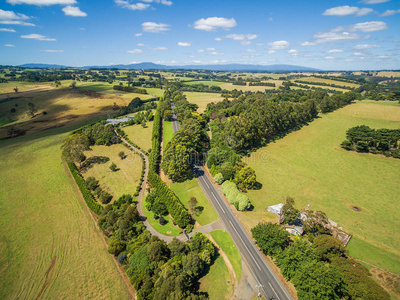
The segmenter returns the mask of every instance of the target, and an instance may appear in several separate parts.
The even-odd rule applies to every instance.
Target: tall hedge
[[[168,211],[174,220],[177,225],[181,228],[185,228],[186,226],[190,224],[191,219],[190,215],[178,198],[170,188],[163,182],[158,174],[153,171],[155,170],[150,170],[148,176],[148,180],[152,187],[152,188],[156,190],[156,194],[160,197],[165,204]]]
[[[230,181],[225,181],[221,186],[222,191],[223,193],[227,198],[230,203],[235,205],[235,206],[239,211],[243,211],[251,208],[251,203],[248,197],[240,192],[237,188],[236,184],[234,182]]]
[[[75,181],[78,186],[85,201],[87,205],[95,214],[99,215],[101,212],[102,205],[96,202],[90,190],[86,187],[85,182],[85,181],[76,167],[74,163],[68,163],[68,166],[70,170],[73,177],[74,177]]]
[[[154,118],[152,136],[152,151],[150,157],[150,170],[151,170],[158,174],[159,172],[160,159],[161,145],[161,134],[162,124],[161,105],[162,99],[158,104]]]

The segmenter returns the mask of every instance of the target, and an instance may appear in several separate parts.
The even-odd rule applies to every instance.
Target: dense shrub
[[[97,181],[94,177],[88,177],[85,182],[86,187],[90,190],[94,191],[99,185],[98,179]]]
[[[229,203],[233,204],[238,203],[234,206],[240,211],[247,210],[251,208],[251,203],[248,197],[240,192],[237,187],[235,183],[231,181],[225,181],[221,186],[223,194],[227,197]]]
[[[107,204],[111,201],[113,196],[106,191],[103,190],[100,195],[99,198],[99,199],[103,204]]]
[[[113,89],[116,90],[118,90],[128,92],[140,94],[148,94],[146,89],[142,89],[135,87],[128,86],[114,85]]]
[[[96,202],[94,198],[90,191],[86,186],[85,181],[76,167],[74,163],[68,163],[68,166],[70,170],[73,177],[74,177],[75,181],[79,188],[86,203],[91,210],[96,214],[100,214],[102,206]]]
[[[219,173],[215,175],[214,178],[215,182],[220,185],[224,182],[224,178],[222,174],[223,173]]]

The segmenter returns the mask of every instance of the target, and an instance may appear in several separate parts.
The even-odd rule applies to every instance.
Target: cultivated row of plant
[[[148,180],[152,188],[156,190],[156,194],[162,201],[165,205],[168,211],[172,217],[175,223],[181,228],[186,228],[190,224],[191,220],[191,216],[186,209],[179,199],[175,194],[161,179],[159,175],[154,172],[154,170],[150,170],[148,176]]]
[[[161,142],[162,122],[161,105],[162,99],[161,99],[157,107],[156,112],[154,118],[152,136],[152,149],[150,157],[150,168],[154,173],[158,174],[159,170],[160,157],[161,149]]]
[[[95,214],[99,215],[101,211],[102,207],[99,203],[97,203],[93,196],[91,192],[86,186],[85,181],[82,176],[73,162],[67,163],[69,168],[73,177],[74,177],[75,181],[78,186],[85,201],[87,205]]]
[[[354,150],[358,152],[363,152],[377,154],[382,154],[386,156],[391,156],[395,158],[400,158],[400,129],[372,129],[368,126],[364,125],[360,125],[349,129],[346,134],[347,139],[343,141],[341,145],[344,149],[349,150]]]
[[[276,87],[276,84],[275,83],[265,82],[249,82],[249,86],[261,86]]]
[[[113,89],[116,90],[118,90],[128,92],[140,94],[148,94],[146,89],[142,89],[135,87],[131,86],[115,85],[114,85]]]

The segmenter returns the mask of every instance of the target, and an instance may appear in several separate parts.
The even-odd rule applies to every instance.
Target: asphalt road
[[[266,299],[289,300],[293,299],[289,293],[271,269],[256,246],[243,227],[237,219],[226,202],[224,200],[222,196],[215,186],[211,182],[200,165],[194,165],[193,168],[194,173],[203,191],[212,204],[219,216],[228,232],[232,238],[241,255],[242,259],[249,267],[249,268],[260,285],[261,285],[259,291]],[[173,113],[173,128],[174,134],[179,128],[179,124],[176,117],[174,104],[171,100],[171,106]]]

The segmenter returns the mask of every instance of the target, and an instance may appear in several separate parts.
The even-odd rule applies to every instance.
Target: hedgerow
[[[237,210],[242,211],[249,209],[251,207],[251,203],[248,197],[240,192],[237,188],[236,184],[234,182],[230,181],[225,181],[221,186],[223,194],[227,197],[228,201],[232,204],[234,204],[237,209]]]
[[[85,181],[76,167],[74,163],[68,163],[68,166],[70,170],[73,177],[74,177],[75,181],[78,186],[85,201],[87,205],[95,214],[99,215],[101,211],[102,206],[101,205],[97,203],[89,189],[85,186]]]
[[[150,156],[150,170],[151,170],[158,174],[159,172],[160,155],[161,149],[161,133],[162,123],[161,106],[161,102],[163,101],[160,101],[157,107],[156,112],[154,118],[152,136],[152,150]]]

